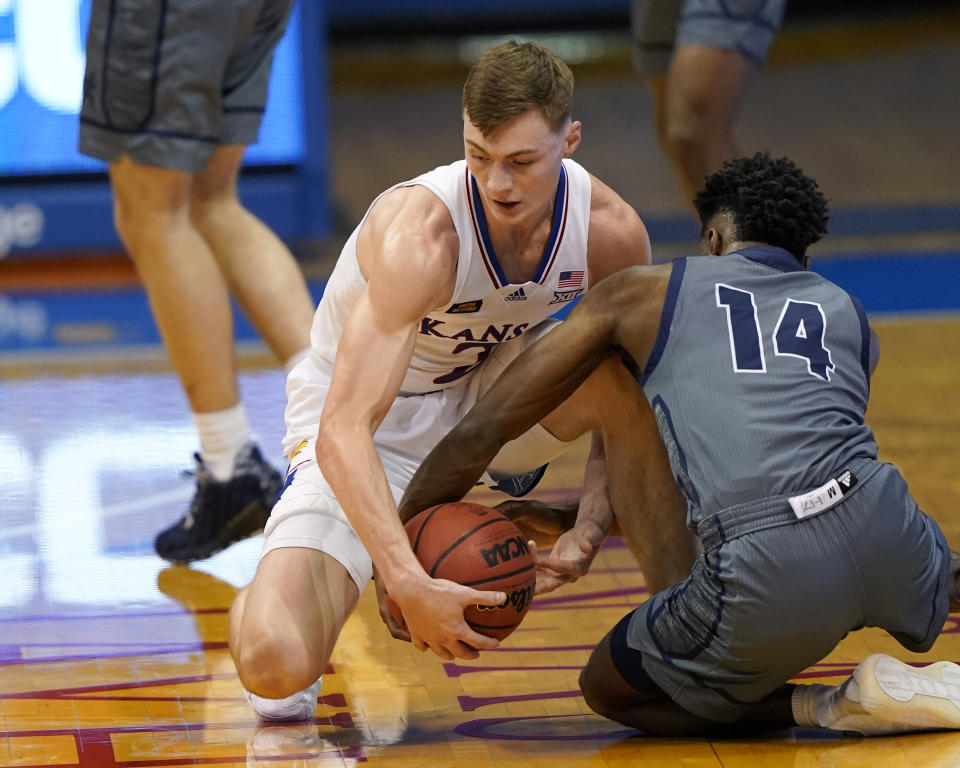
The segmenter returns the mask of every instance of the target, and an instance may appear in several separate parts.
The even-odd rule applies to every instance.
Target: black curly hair
[[[749,157],[741,157],[725,162],[721,168],[708,176],[693,201],[701,223],[701,235],[712,217],[720,212],[732,214],[737,239],[741,241],[756,241],[785,248],[803,264],[807,248],[825,234],[828,218],[828,205],[816,182],[807,176],[787,157],[773,159],[766,151]]]

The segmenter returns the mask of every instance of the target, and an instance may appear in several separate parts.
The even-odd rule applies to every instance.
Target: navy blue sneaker
[[[237,453],[232,478],[222,482],[215,480],[205,466],[199,454],[195,454],[197,490],[186,515],[175,524],[158,534],[155,541],[155,550],[160,557],[172,563],[189,563],[207,558],[236,542],[262,532],[276,496],[282,485],[282,477],[274,467],[264,460],[257,446],[249,441]]]

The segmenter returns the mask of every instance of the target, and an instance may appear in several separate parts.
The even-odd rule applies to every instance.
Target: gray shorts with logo
[[[857,459],[848,466],[859,481],[839,503],[815,515],[798,519],[784,496],[722,510],[697,526],[705,548],[687,579],[641,605],[612,633],[611,654],[623,678],[641,691],[649,688],[648,676],[680,706],[700,716],[720,722],[735,722],[751,711],[757,703],[789,679],[826,656],[849,631],[866,626],[884,628],[911,652],[929,651],[948,616],[950,550],[937,524],[919,509],[896,467],[870,459]]]
[[[635,69],[645,75],[666,74],[676,45],[702,45],[738,52],[758,67],[765,62],[769,48],[782,21],[787,0],[632,0],[631,19]]]
[[[87,39],[86,66],[80,124],[79,151],[109,162],[126,153],[137,163],[191,172],[202,171],[215,147],[225,144],[249,144],[256,141],[263,114],[274,49],[284,33],[295,0],[93,0]]]

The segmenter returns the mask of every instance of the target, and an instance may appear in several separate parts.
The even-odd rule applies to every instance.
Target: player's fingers
[[[411,635],[407,630],[393,623],[393,624],[388,623],[387,625],[392,636],[396,639],[408,642],[411,642]]]
[[[538,574],[536,580],[534,593],[535,595],[540,595],[548,593],[554,590],[562,584],[555,576],[548,574]]]
[[[454,654],[441,644],[434,645],[428,646],[433,653],[442,659],[449,661],[454,658]]]
[[[571,576],[577,576],[582,575],[582,568],[579,563],[566,559],[549,555],[542,555],[538,557],[536,564],[536,570],[541,571],[546,570]]]
[[[389,611],[381,610],[380,617],[393,637],[399,639],[405,639],[409,640],[409,635],[393,618]]]
[[[457,658],[468,660],[473,660],[479,658],[479,651],[475,648],[461,641],[457,641],[456,645],[452,647],[454,655]]]
[[[538,571],[536,581],[534,594],[539,595],[552,591],[563,585],[577,580],[577,577],[558,573],[547,570]]]
[[[528,506],[513,499],[509,499],[496,504],[493,508],[508,518],[512,520],[522,515],[524,515]]]
[[[460,643],[474,652],[493,649],[498,647],[500,643],[496,638],[480,634],[468,628],[468,631],[461,636]],[[474,656],[462,656],[459,658],[477,658]]]
[[[464,587],[465,591],[461,595],[461,605],[466,606],[473,604],[488,606],[497,606],[504,605],[507,601],[507,595],[502,592],[480,591]]]
[[[379,613],[382,620],[394,638],[409,641],[410,636],[405,627],[396,621],[383,600],[379,604]]]
[[[429,647],[422,637],[411,633],[411,641],[416,649],[421,652],[425,652]]]

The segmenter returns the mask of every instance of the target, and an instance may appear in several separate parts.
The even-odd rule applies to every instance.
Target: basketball
[[[503,640],[518,627],[532,602],[536,578],[533,555],[529,550],[526,539],[517,526],[496,510],[472,502],[454,502],[434,506],[419,513],[404,524],[413,550],[430,577],[445,579],[482,591],[503,591],[508,599],[499,606],[468,605],[464,613],[468,625],[478,633]],[[386,602],[393,618],[402,624],[400,612],[396,604],[388,596]]]

